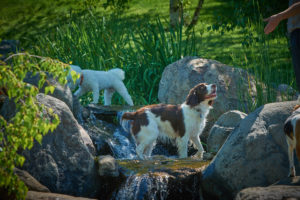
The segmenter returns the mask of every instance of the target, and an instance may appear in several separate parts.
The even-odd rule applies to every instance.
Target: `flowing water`
[[[168,195],[168,176],[149,176],[149,174],[145,174],[141,175],[132,175],[128,177],[125,183],[120,189],[113,197],[113,199],[119,200],[130,199],[140,200],[149,199],[166,199]]]
[[[136,159],[137,157],[136,152],[135,150],[136,146],[132,137],[129,133],[125,131],[120,127],[118,127],[113,134],[113,140],[110,140],[109,143],[110,146],[116,159]]]

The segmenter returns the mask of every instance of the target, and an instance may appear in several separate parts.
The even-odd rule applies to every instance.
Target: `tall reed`
[[[35,48],[35,53],[41,55],[56,58],[67,63],[71,62],[82,67],[83,69],[106,70],[117,67],[123,69],[126,73],[125,84],[136,105],[140,105],[158,103],[157,95],[159,82],[164,68],[169,64],[185,56],[202,56],[204,43],[208,41],[200,33],[200,37],[194,31],[190,32],[185,32],[183,26],[179,26],[173,29],[159,19],[157,19],[152,23],[144,21],[131,21],[133,19],[113,17],[101,17],[95,16],[90,12],[82,17],[72,21],[64,25],[59,26],[53,31],[40,37]],[[240,98],[248,98],[247,112],[251,111],[263,104],[276,101],[276,97],[277,93],[276,88],[279,84],[284,83],[295,87],[293,71],[291,67],[290,57],[288,48],[280,51],[273,47],[277,42],[281,47],[285,45],[287,46],[286,41],[282,41],[282,37],[279,39],[266,37],[263,32],[263,23],[250,21],[246,25],[242,30],[219,30],[221,38],[224,33],[230,35],[232,31],[241,32],[242,38],[240,49],[231,53],[231,59],[226,64],[240,67],[246,70],[255,77],[258,96],[254,99],[248,91],[241,91]],[[123,104],[125,103],[119,95],[114,95],[113,104]],[[92,100],[90,94],[81,98],[82,103],[86,104]],[[285,57],[288,61],[276,59],[276,53],[280,58]],[[285,99],[291,99],[289,95],[284,95]],[[210,54],[218,52],[217,48]]]
[[[184,35],[182,25],[174,29],[165,27],[159,18],[153,24],[142,22],[138,22],[135,26],[124,20],[113,18],[98,18],[91,13],[89,14],[68,24],[57,27],[55,31],[49,33],[48,35],[40,37],[35,49],[35,53],[55,58],[67,63],[71,62],[82,67],[83,69],[106,70],[117,67],[123,69],[126,74],[125,83],[136,105],[158,103],[157,95],[158,91],[158,87],[164,67],[182,57],[189,55],[196,55],[195,35],[193,31],[188,35]],[[117,94],[113,99],[113,103],[125,103]],[[90,98],[88,98],[87,104]]]

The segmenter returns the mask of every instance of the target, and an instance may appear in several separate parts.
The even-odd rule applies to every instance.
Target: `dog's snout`
[[[213,85],[211,86],[214,91],[216,89],[216,85],[215,84],[211,84]]]

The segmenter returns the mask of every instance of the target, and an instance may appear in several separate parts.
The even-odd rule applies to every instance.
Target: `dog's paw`
[[[293,166],[290,170],[290,172],[288,176],[289,177],[295,177],[296,174],[295,169]]]
[[[210,152],[205,152],[203,156],[203,159],[206,160],[212,160],[214,157],[216,155]]]
[[[200,152],[199,151],[194,155],[191,157],[194,159],[196,159],[200,161],[203,160],[204,151]]]

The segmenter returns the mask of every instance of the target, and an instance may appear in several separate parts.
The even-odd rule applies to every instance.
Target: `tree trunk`
[[[197,22],[199,17],[200,11],[202,7],[204,0],[199,0],[198,3],[198,4],[195,10],[192,20],[187,29],[188,30],[189,30],[195,26]]]
[[[182,16],[183,14],[183,10],[182,5],[180,0],[170,0],[170,25],[171,27],[175,27],[181,23]]]

